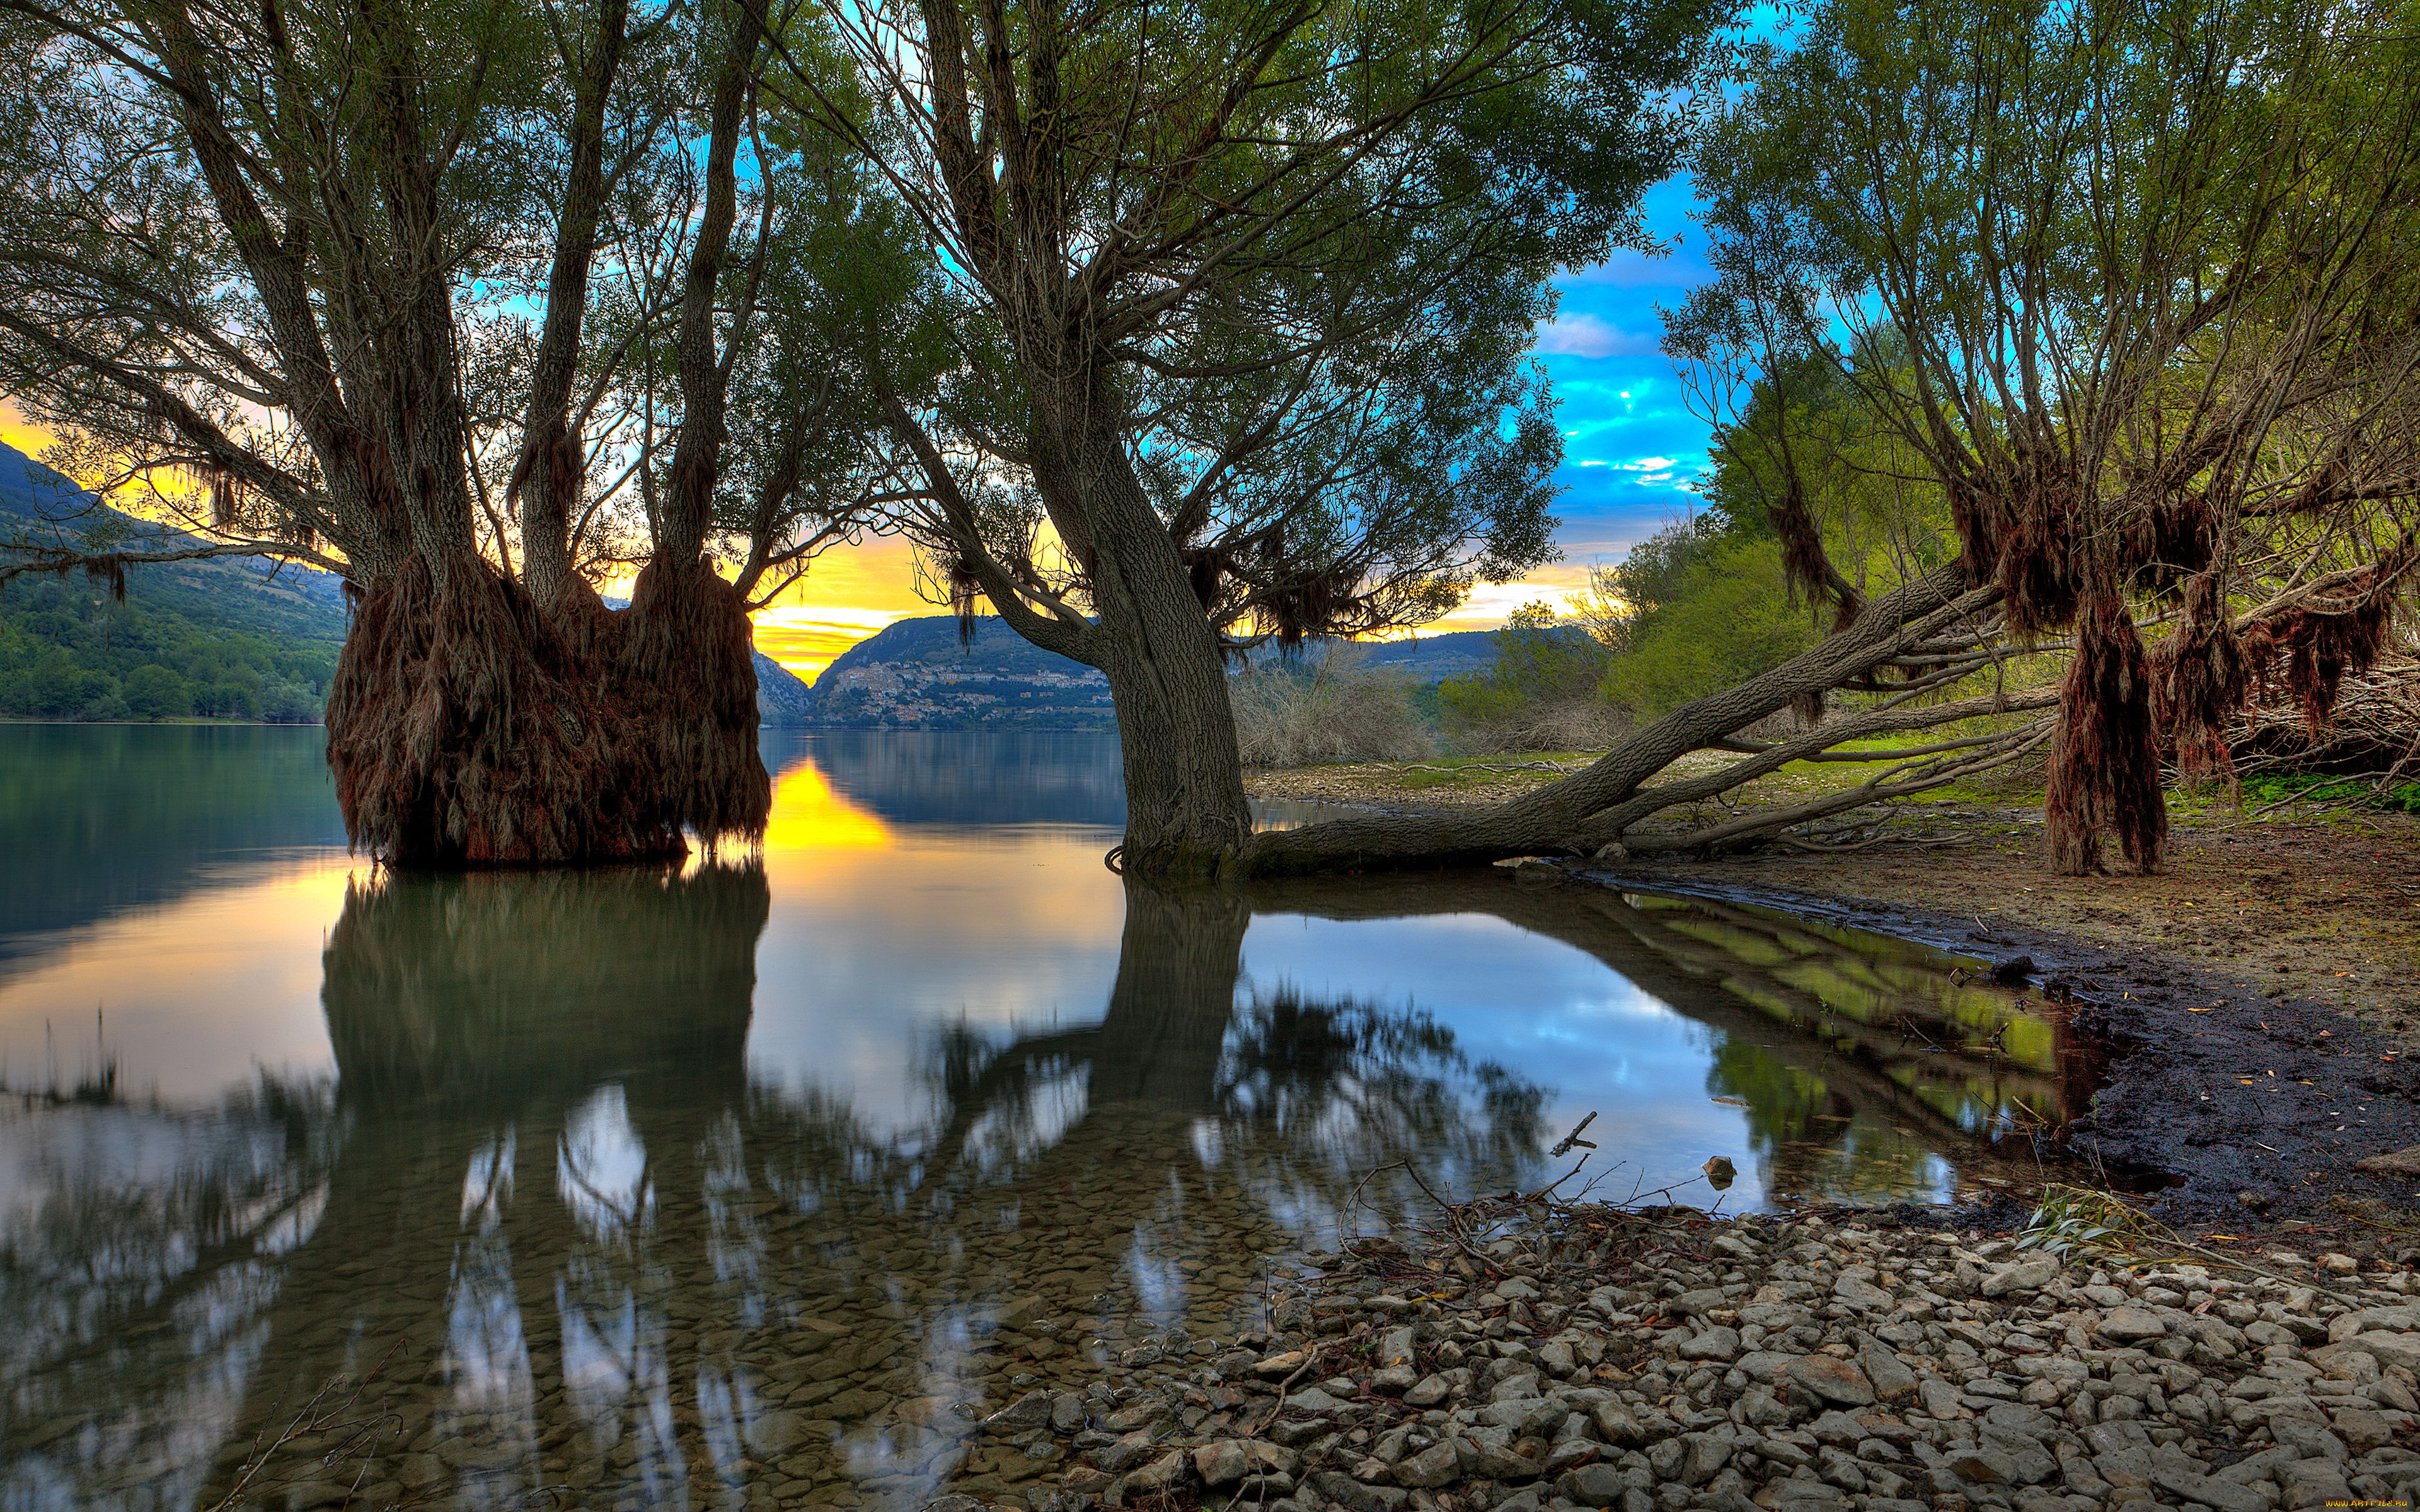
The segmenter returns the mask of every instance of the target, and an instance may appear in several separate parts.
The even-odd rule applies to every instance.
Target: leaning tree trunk
[[[1626,825],[1689,794],[1685,781],[1649,787],[1678,757],[1718,746],[1745,728],[1807,696],[1828,691],[1873,671],[1940,627],[1997,600],[1996,588],[1968,589],[1962,567],[1953,563],[1868,603],[1848,625],[1790,662],[1685,705],[1622,740],[1584,771],[1495,807],[1471,812],[1421,816],[1360,816],[1256,835],[1225,865],[1228,875],[1268,877],[1318,872],[1398,870],[1487,862],[1528,855],[1590,854],[1621,841]]]
[[[1246,843],[1251,829],[1222,651],[1171,538],[1136,479],[1116,430],[1098,419],[1112,410],[1104,395],[1062,409],[1068,420],[1051,433],[1070,443],[1068,452],[1037,457],[1037,476],[1053,482],[1063,498],[1081,498],[1082,507],[1056,510],[1053,517],[1076,524],[1075,543],[1087,559],[1096,622],[1094,660],[1109,683],[1120,732],[1128,810],[1122,866],[1129,873],[1172,880],[1215,876]]]

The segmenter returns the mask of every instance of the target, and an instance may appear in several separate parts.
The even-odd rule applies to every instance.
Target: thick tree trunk
[[[1087,565],[1096,622],[1091,658],[1109,682],[1120,729],[1129,810],[1122,866],[1128,873],[1174,881],[1216,875],[1249,839],[1250,824],[1220,641],[1205,617],[1175,543],[1147,498],[1125,454],[1113,396],[1089,393],[1037,411],[1035,475],[1063,535]]]
[[[769,807],[769,783],[756,748],[756,687],[746,618],[729,586],[698,569],[703,580],[672,582],[649,569],[628,613],[556,616],[542,613],[528,592],[475,557],[457,556],[441,587],[413,560],[374,587],[357,614],[332,683],[327,713],[329,760],[352,842],[387,863],[413,868],[612,863],[684,855],[688,829],[704,838],[761,834]]]
[[[1142,612],[1104,638],[1101,669],[1109,679],[1117,714],[1126,790],[1127,818],[1121,865],[1129,873],[1171,880],[1214,876],[1247,842],[1250,824],[1226,680],[1217,645],[1189,645],[1193,630],[1208,640],[1208,629],[1189,594],[1173,613]]]

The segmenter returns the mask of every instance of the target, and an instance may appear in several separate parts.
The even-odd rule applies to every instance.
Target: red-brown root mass
[[[2233,760],[2223,733],[2248,696],[2252,678],[2243,647],[2232,625],[2217,573],[2205,571],[2187,581],[2180,627],[2150,656],[2154,727],[2171,749],[2180,779],[2190,782],[2230,780],[2233,776]]]
[[[523,588],[473,556],[453,561],[441,589],[416,562],[374,586],[362,602],[332,682],[327,713],[329,760],[352,843],[397,866],[573,865],[675,856],[687,852],[685,827],[706,836],[762,833],[770,787],[756,751],[755,684],[745,617],[729,589],[668,594],[641,585],[653,612],[613,615],[583,594],[549,616]],[[734,720],[731,706],[744,696],[746,720]]]
[[[2106,590],[2087,597],[2077,618],[2077,647],[2062,689],[2060,726],[2049,767],[2045,816],[2053,867],[2063,874],[2082,874],[2102,869],[2102,831],[2115,833],[2128,860],[2139,870],[2156,870],[2168,828],[2151,719],[2152,686],[2143,644],[2118,594]]]
[[[757,750],[758,695],[751,625],[740,592],[700,563],[677,565],[659,558],[641,571],[624,624],[618,668],[624,699],[641,715],[644,769],[652,781],[655,808],[661,822],[706,837],[762,835],[770,809],[770,780]]]

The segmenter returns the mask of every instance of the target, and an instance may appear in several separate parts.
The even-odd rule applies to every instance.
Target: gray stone
[[[1686,1360],[1705,1361],[1710,1360],[1729,1362],[1739,1353],[1740,1338],[1736,1330],[1723,1326],[1713,1326],[1682,1342],[1677,1350],[1680,1357]]]
[[[1242,1443],[1231,1439],[1202,1444],[1194,1450],[1193,1458],[1196,1472],[1205,1485],[1215,1489],[1223,1488],[1238,1483],[1251,1471],[1250,1458]]]
[[[1978,1447],[1995,1453],[2008,1461],[2012,1468],[2012,1480],[2014,1484],[2033,1485],[2048,1481],[2057,1471],[2056,1461],[2044,1442],[2030,1435],[1987,1424],[1978,1433]]]
[[[1399,1485],[1408,1488],[1432,1489],[1449,1484],[1458,1477],[1460,1471],[1458,1457],[1451,1442],[1440,1442],[1405,1458],[1394,1466],[1394,1477]]]
[[[1374,1371],[1368,1385],[1373,1392],[1388,1396],[1399,1396],[1406,1394],[1419,1384],[1418,1372],[1408,1365],[1393,1365]]]
[[[1433,1374],[1423,1379],[1404,1394],[1404,1400],[1408,1405],[1420,1408],[1433,1407],[1446,1400],[1450,1392],[1450,1383],[1441,1375]]]
[[[1138,1431],[1120,1438],[1094,1454],[1094,1461],[1100,1469],[1112,1474],[1123,1473],[1140,1464],[1152,1456],[1157,1444],[1148,1431]]]
[[[2270,1427],[2273,1439],[2279,1444],[2293,1448],[2299,1458],[2321,1457],[2339,1463],[2349,1460],[2350,1457],[2346,1444],[2334,1433],[2325,1427],[2298,1420],[2272,1420]]]
[[[1985,1411],[1984,1419],[1991,1427],[2035,1439],[2047,1440],[2057,1428],[2057,1424],[2039,1408],[2019,1403],[1998,1402]]]
[[[1857,1364],[1873,1388],[1878,1401],[1894,1403],[1912,1397],[1917,1390],[1917,1379],[1914,1372],[1892,1352],[1876,1345],[1869,1344],[1858,1353]]]
[[[1771,1381],[1780,1377],[1792,1361],[1800,1357],[1795,1354],[1771,1350],[1759,1350],[1745,1352],[1733,1362],[1734,1365],[1753,1380],[1763,1381]]]
[[[1416,1345],[1416,1330],[1409,1325],[1388,1329],[1380,1337],[1375,1362],[1379,1367],[1408,1366],[1414,1363]]]
[[[2420,1335],[2371,1331],[2352,1335],[2338,1342],[2345,1346],[2370,1354],[2383,1366],[2399,1366],[2420,1373]]]
[[[2269,1512],[2268,1499],[2243,1487],[2203,1473],[2198,1473],[2172,1461],[2154,1461],[2151,1472],[2152,1485],[2192,1502],[2200,1503],[2219,1512]]]
[[[2313,1458],[2290,1462],[2281,1467],[2277,1475],[2287,1507],[2292,1509],[2316,1508],[2351,1501],[2351,1493],[2341,1469],[2326,1458]]]
[[[1693,1432],[1682,1436],[1680,1441],[1686,1451],[1680,1471],[1680,1479],[1690,1486],[1700,1486],[1710,1480],[1729,1460],[1732,1446],[1728,1439],[1709,1432]]]
[[[1409,1492],[1400,1488],[1372,1485],[1336,1471],[1320,1471],[1311,1477],[1311,1484],[1326,1497],[1355,1512],[1397,1512],[1408,1500]]]
[[[1052,1393],[1035,1389],[1009,1406],[983,1420],[982,1426],[992,1432],[1012,1433],[1047,1426],[1051,1421],[1053,1402]]]
[[[1147,1494],[1171,1489],[1181,1481],[1187,1468],[1187,1457],[1180,1451],[1172,1450],[1125,1475],[1120,1484],[1125,1495]]]
[[[1533,1371],[1521,1371],[1498,1382],[1489,1391],[1489,1398],[1493,1403],[1521,1398],[1538,1397],[1541,1392],[1540,1377]]]
[[[1989,1272],[1980,1282],[1978,1290],[1985,1298],[1996,1298],[2013,1293],[2038,1290],[2056,1278],[2060,1271],[2059,1261],[2050,1257],[2040,1257],[2001,1265]]]
[[[1986,1485],[2014,1485],[2017,1479],[2015,1465],[2007,1457],[1989,1447],[1978,1444],[1971,1448],[1953,1451],[1945,1461],[1946,1467],[1960,1480]]]
[[[1637,1443],[1644,1436],[1638,1424],[1621,1404],[1609,1396],[1592,1405],[1590,1415],[1599,1435],[1606,1443],[1619,1447],[1626,1447]]]
[[[1782,1372],[1790,1381],[1804,1387],[1822,1400],[1838,1405],[1857,1407],[1872,1404],[1877,1398],[1873,1386],[1854,1364],[1825,1355],[1797,1356]]]
[[[1063,1392],[1055,1395],[1051,1399],[1050,1425],[1054,1431],[1063,1434],[1072,1434],[1085,1426],[1086,1416],[1082,1397],[1074,1392]]]
[[[1962,1404],[1961,1393],[1951,1383],[1937,1377],[1927,1377],[1920,1381],[1919,1391],[1924,1411],[1937,1419],[1949,1420],[1963,1418],[1972,1415]]]
[[[1585,1466],[1567,1472],[1557,1480],[1556,1487],[1560,1494],[1585,1506],[1608,1507],[1620,1504],[1628,1483],[1615,1467],[1600,1463]]]
[[[2354,1453],[2365,1453],[2391,1443],[2395,1436],[2395,1430],[2386,1415],[2377,1412],[2359,1408],[2342,1408],[2332,1412],[2332,1420],[2335,1430]]]
[[[2135,1342],[2164,1337],[2167,1331],[2166,1324],[2155,1314],[2142,1307],[2123,1306],[2109,1310],[2095,1325],[2093,1331],[2101,1336],[2120,1343]]]

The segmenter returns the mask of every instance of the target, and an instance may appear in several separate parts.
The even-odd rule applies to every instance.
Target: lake
[[[970,1426],[1033,1384],[1084,1386],[1110,1356],[1189,1361],[1264,1330],[1271,1277],[1343,1234],[1421,1221],[1429,1196],[1544,1187],[1620,1200],[1655,1193],[1724,1209],[1968,1197],[2034,1169],[2034,1138],[2090,1091],[2056,1011],[1951,956],[1744,906],[1518,883],[1502,872],[1168,894],[1125,883],[1102,864],[1123,815],[1113,736],[767,732],[775,808],[763,847],[660,869],[438,877],[387,874],[349,855],[314,729],[0,726],[0,1509],[334,1504],[352,1487],[380,1504],[912,1507],[944,1485],[1009,1495],[1047,1463]],[[1737,1170],[1719,1191],[1700,1172],[1713,1156]],[[1587,1148],[1549,1154],[1588,1114]]]

